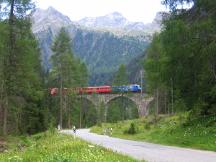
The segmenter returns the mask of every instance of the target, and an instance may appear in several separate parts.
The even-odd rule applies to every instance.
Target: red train
[[[115,86],[104,86],[88,87],[70,88],[63,88],[62,93],[65,94],[71,93],[82,94],[91,94],[96,93],[100,94],[109,93],[140,93],[141,91],[141,86],[137,84],[130,84],[132,85]],[[53,96],[58,94],[58,88],[50,88],[50,94]]]
[[[100,93],[111,93],[112,91],[112,90],[111,86],[100,86],[96,87],[90,87],[78,88],[78,91],[76,91],[80,94],[85,94]]]
[[[74,88],[75,89],[69,88],[71,89],[67,88],[63,88],[63,92],[62,92],[63,94],[67,93],[71,91],[75,92],[79,94],[86,94],[101,93],[111,93],[112,91],[112,87],[110,86],[99,86],[97,87],[90,87]],[[53,97],[54,96],[58,94],[58,88],[50,88],[50,93]]]

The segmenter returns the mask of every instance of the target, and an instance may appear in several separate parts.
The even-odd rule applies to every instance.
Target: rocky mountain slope
[[[146,24],[145,24],[141,22],[131,22],[129,21],[119,13],[118,12],[114,12],[103,16],[97,17],[87,17],[80,20],[76,22],[78,24],[89,28],[96,29],[103,29],[113,31],[118,30],[122,30],[125,32],[133,31],[148,32],[153,32],[160,31],[161,25],[160,26],[162,18],[163,17],[161,17],[163,13],[159,12],[156,16],[152,23]]]
[[[86,63],[88,67],[90,75],[90,85],[103,84],[107,83],[108,79],[118,68],[119,64],[126,64],[132,59],[142,54],[143,54],[151,39],[151,34],[148,29],[144,30],[134,30],[136,25],[131,23],[120,14],[115,12],[115,13],[104,16],[105,17],[94,18],[94,21],[89,18],[83,19],[77,22],[73,22],[66,16],[65,16],[53,8],[51,7],[46,10],[37,9],[32,16],[33,25],[32,29],[34,33],[38,39],[42,53],[42,63],[45,69],[50,69],[50,57],[52,54],[51,48],[52,42],[61,27],[65,27],[68,31],[72,40],[71,42],[71,46],[74,52],[74,54]],[[94,28],[93,27],[94,25],[99,26]],[[129,29],[128,25],[131,25],[130,30]],[[126,31],[125,28],[128,28]]]

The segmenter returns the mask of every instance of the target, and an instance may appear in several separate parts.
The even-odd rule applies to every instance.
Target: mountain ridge
[[[103,16],[95,17],[86,17],[80,20],[76,21],[76,23],[82,26],[89,27],[89,28],[106,29],[110,29],[110,31],[113,29],[119,29],[127,31],[134,31],[132,30],[142,31],[148,29],[149,31],[149,26],[151,26],[151,30],[152,30],[155,32],[160,30],[160,23],[162,22],[155,23],[156,21],[154,20],[150,23],[145,24],[142,22],[133,22],[126,19],[121,13],[117,12],[112,12],[114,13],[110,13]],[[156,19],[158,20],[160,16],[161,12],[160,12],[156,14]],[[154,23],[154,27],[153,25]]]
[[[55,9],[51,7],[46,10],[38,9],[35,12],[32,16],[32,30],[36,37],[39,41],[40,48],[42,53],[42,63],[44,68],[48,70],[51,68],[50,62],[50,58],[52,54],[51,48],[53,40],[62,26],[68,31],[71,38],[71,46],[73,50],[76,57],[78,57],[87,64],[91,78],[89,83],[92,85],[99,84],[103,84],[108,83],[109,78],[113,72],[117,71],[119,64],[126,64],[132,59],[144,53],[144,52],[151,40],[152,34],[144,31],[131,31],[119,30],[99,29],[101,30],[86,27],[70,20],[70,18],[64,15]],[[122,16],[118,13],[114,13],[118,16],[118,17]]]
[[[60,27],[62,26],[73,25],[77,27],[78,28],[82,28],[86,30],[103,31],[108,31],[118,35],[117,32],[123,34],[121,35],[126,35],[128,34],[133,35],[130,33],[135,33],[139,32],[142,36],[142,34],[159,32],[161,28],[162,16],[165,12],[158,12],[156,15],[155,19],[150,23],[145,24],[142,22],[132,22],[128,20],[120,13],[115,11],[115,12],[110,13],[103,16],[95,17],[86,17],[81,19],[77,21],[72,21],[69,17],[64,15],[53,7],[48,7],[46,10],[38,8],[36,10],[33,15],[33,32],[37,32],[42,30],[44,29],[40,29],[42,21],[47,22],[43,20],[47,19],[53,23],[55,23]],[[46,24],[42,26],[46,29],[47,25],[51,25],[44,23]],[[34,22],[38,22],[38,25],[34,24]],[[40,18],[38,21],[38,17],[40,17]]]

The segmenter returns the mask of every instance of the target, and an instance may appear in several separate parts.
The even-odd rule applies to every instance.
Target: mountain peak
[[[50,5],[47,9],[47,11],[58,11],[56,9],[51,6]]]
[[[33,25],[33,30],[34,34],[36,32],[45,30],[52,26],[54,23],[57,29],[56,30],[56,31],[63,26],[66,26],[71,24],[72,23],[69,17],[68,17],[64,15],[54,8],[50,6],[45,10],[39,8],[34,12],[32,17]]]
[[[110,19],[112,21],[116,21],[114,20],[118,21],[122,21],[124,23],[128,21],[121,13],[117,12],[113,12],[113,13],[108,14],[102,17],[105,19]]]
[[[121,17],[122,17],[124,16],[120,13],[116,11],[114,12],[113,12],[109,14],[105,15],[106,16]]]
[[[49,15],[55,15],[61,17],[68,17],[64,15],[56,9],[51,6],[49,6],[45,11],[46,14]]]
[[[83,26],[95,28],[101,28],[99,29],[108,28],[123,28],[124,25],[128,23],[128,20],[124,17],[123,17],[121,13],[117,12],[113,12],[111,13],[110,13],[106,15],[98,17],[87,17],[78,21],[78,25],[79,24]]]

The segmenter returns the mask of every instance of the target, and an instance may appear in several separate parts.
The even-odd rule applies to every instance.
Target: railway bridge
[[[153,97],[150,97],[145,94],[141,95],[141,93],[127,93],[123,94],[90,94],[82,95],[82,97],[83,97],[90,101],[98,108],[101,103],[104,103],[105,105],[105,117],[107,113],[107,104],[111,101],[120,97],[124,97],[127,98],[135,103],[138,109],[138,111],[139,117],[140,117],[144,116],[148,114],[148,109],[147,109],[149,104],[153,99]]]

